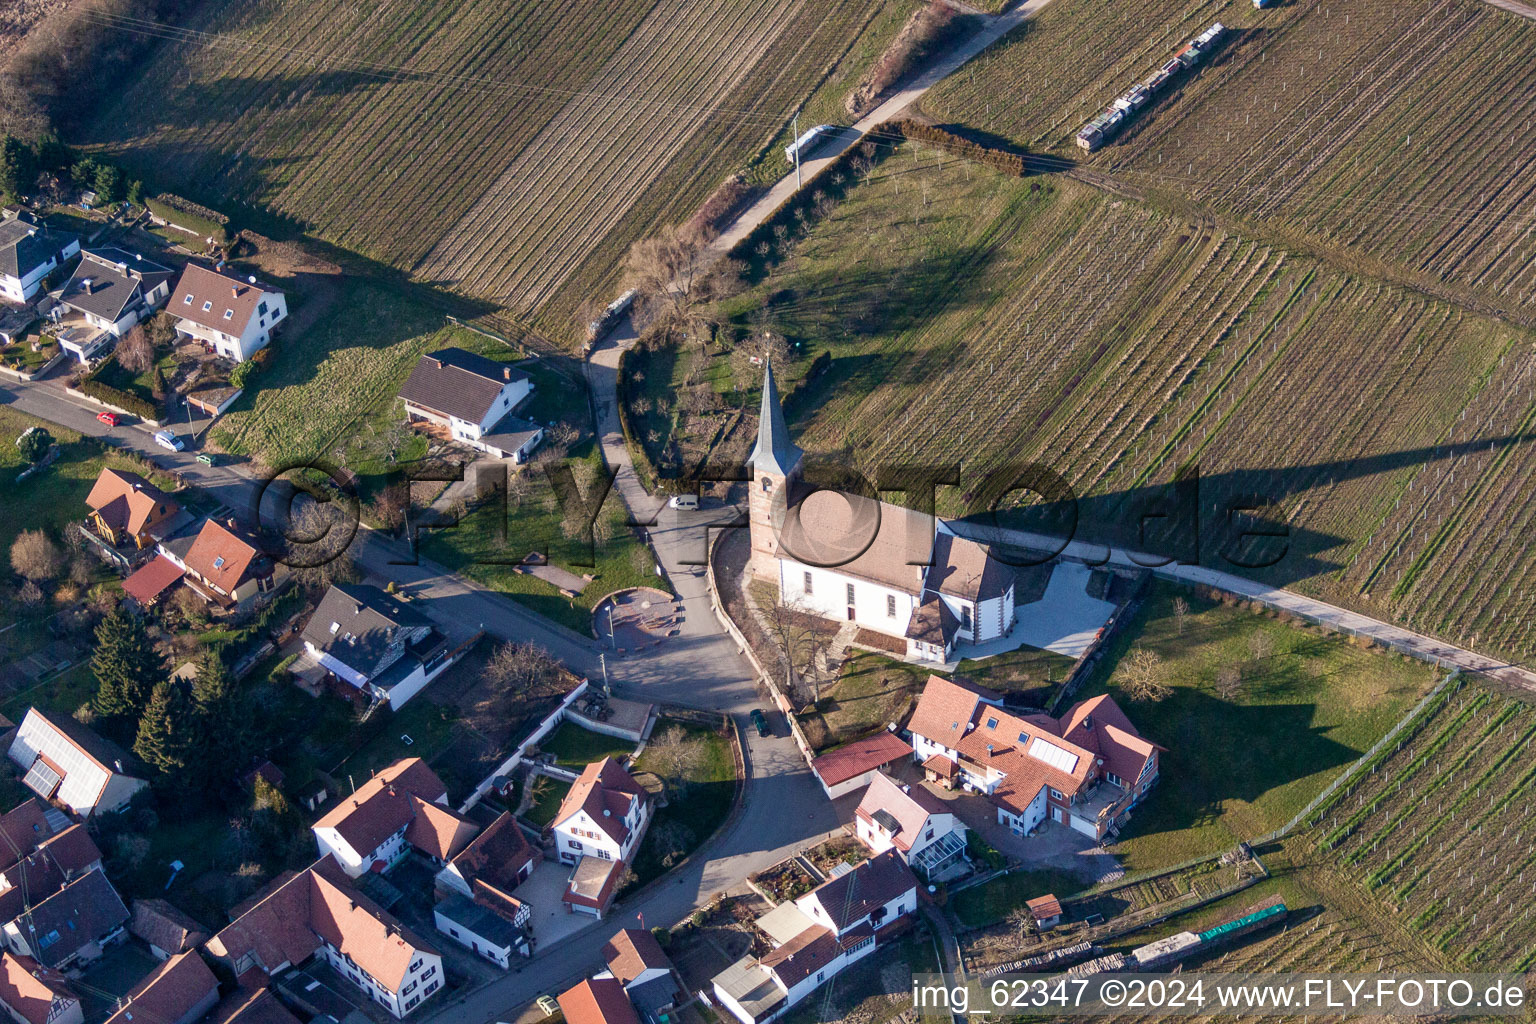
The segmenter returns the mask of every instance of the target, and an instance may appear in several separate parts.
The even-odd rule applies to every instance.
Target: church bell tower
[[[770,359],[765,370],[757,443],[748,461],[753,472],[749,503],[751,550],[749,569],[754,577],[778,583],[780,578],[778,562],[780,555],[774,511],[776,505],[781,516],[787,505],[789,483],[800,473],[803,452],[791,441],[784,419]]]

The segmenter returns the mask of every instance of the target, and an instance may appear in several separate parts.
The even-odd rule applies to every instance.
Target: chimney
[[[238,286],[232,286],[231,291],[233,297],[238,297],[240,291]]]
[[[510,381],[511,367],[504,367],[503,372],[504,379]]]

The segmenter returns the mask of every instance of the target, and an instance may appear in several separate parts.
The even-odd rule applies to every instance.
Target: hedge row
[[[83,380],[77,390],[88,396],[126,411],[142,419],[159,421],[159,412],[152,404],[137,396],[93,379]]]
[[[220,244],[228,243],[228,217],[217,212],[172,194],[163,194],[145,200],[145,205],[155,217],[174,225],[197,233],[201,237],[211,237]]]
[[[901,134],[904,138],[925,143],[957,156],[983,164],[1006,174],[1022,177],[1027,173],[1024,155],[1017,153],[988,147],[934,124],[904,118],[883,126]]]

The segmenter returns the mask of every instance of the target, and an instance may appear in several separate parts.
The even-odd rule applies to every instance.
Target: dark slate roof
[[[778,392],[770,361],[766,367],[762,392],[757,443],[748,461],[757,471],[784,476],[800,461],[802,452],[791,440],[783,415]]]
[[[483,443],[505,452],[517,451],[536,436],[542,429],[537,423],[509,414],[496,423],[481,439]]]
[[[18,922],[18,926],[35,937],[32,943],[37,961],[52,968],[68,959],[83,947],[112,933],[128,921],[129,912],[101,869],[96,869],[85,874],[36,906]],[[42,947],[45,938],[55,933],[58,938]]]
[[[67,305],[113,321],[117,320],[125,308],[141,296],[172,276],[173,272],[134,253],[116,248],[82,251],[82,260],[60,294]],[[92,280],[92,289],[87,293],[84,284],[85,279]]]
[[[515,948],[523,942],[524,930],[493,910],[460,895],[451,895],[436,905],[434,909],[446,919],[455,923],[481,937],[505,948]]]
[[[331,586],[320,602],[303,631],[303,638],[317,649],[329,653],[345,664],[370,675],[395,642],[400,631],[430,626],[430,621],[421,614],[377,587],[365,584],[340,584]]]
[[[829,880],[814,890],[814,894],[840,932],[916,885],[916,879],[894,850],[889,850],[862,863],[851,871]]]
[[[426,354],[419,359],[399,393],[402,399],[435,412],[478,424],[487,415],[503,387],[512,382],[527,380],[529,375],[514,367],[458,348],[448,348]]]
[[[20,279],[48,262],[49,258],[60,258],[65,247],[79,240],[72,234],[55,231],[24,216],[19,216],[0,221],[0,273]]]

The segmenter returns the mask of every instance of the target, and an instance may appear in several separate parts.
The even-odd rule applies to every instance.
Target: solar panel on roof
[[[1028,751],[1030,755],[1054,768],[1067,774],[1073,774],[1078,760],[1078,756],[1062,748],[1056,746],[1036,736],[1029,744]]]
[[[46,799],[51,797],[61,782],[61,775],[39,757],[24,778],[23,782],[30,789]]]

